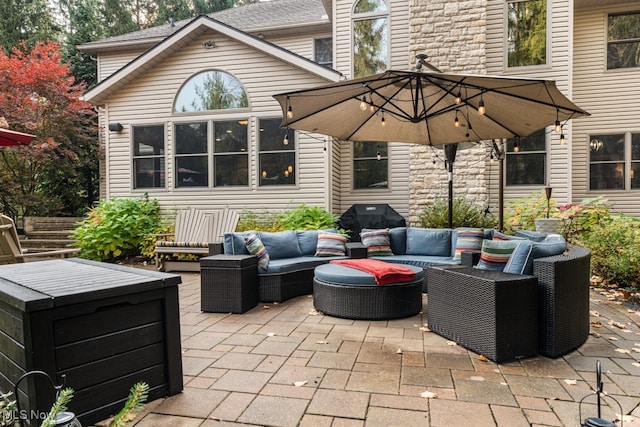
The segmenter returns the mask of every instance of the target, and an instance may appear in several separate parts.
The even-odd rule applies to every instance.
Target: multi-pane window
[[[199,122],[197,123],[175,124],[175,169],[177,178],[175,184],[176,187],[189,187],[208,186],[208,147],[207,122]]]
[[[218,121],[213,122],[214,130],[214,186],[218,187],[223,186],[248,186],[248,120],[244,119],[242,120]]]
[[[513,1],[507,0],[507,63],[508,67],[534,66],[546,64],[547,24],[547,0],[519,0]]]
[[[133,187],[136,189],[149,188],[165,188],[165,133],[163,125],[148,125],[146,126],[133,126],[133,168],[134,178]]]
[[[296,145],[295,132],[287,129],[280,128],[281,118],[276,119],[259,119],[258,124],[259,131],[258,136],[258,144],[259,186],[286,185],[295,185],[297,172],[296,163]]]
[[[330,36],[329,38],[322,38],[314,39],[314,57],[315,61],[321,65],[331,68],[333,67],[333,40]]]
[[[507,140],[506,149],[506,186],[531,185],[541,185],[546,183],[546,141],[545,128],[527,137],[523,138],[511,138]]]
[[[623,190],[630,189],[635,190],[640,189],[640,133],[621,133],[617,134],[611,134],[591,135],[589,144],[590,162],[590,190]]]
[[[640,12],[613,14],[608,16],[607,43],[607,69],[628,68],[640,67]]]
[[[384,0],[359,0],[354,8],[353,17],[353,77],[355,78],[369,75],[384,71],[388,68],[389,48],[389,26],[388,9]]]
[[[388,156],[388,143],[364,142],[353,142],[353,185],[354,189],[388,188],[388,169],[389,165]]]

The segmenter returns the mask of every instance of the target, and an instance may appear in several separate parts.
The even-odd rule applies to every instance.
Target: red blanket
[[[341,260],[333,260],[329,263],[337,264],[364,271],[374,276],[376,283],[379,285],[402,282],[409,282],[414,281],[416,277],[416,273],[409,268],[399,265],[372,259],[345,259]]]

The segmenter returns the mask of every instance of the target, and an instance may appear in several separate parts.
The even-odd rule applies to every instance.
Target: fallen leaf
[[[313,316],[317,316],[321,314],[320,312],[314,309],[312,309],[309,313],[309,315]]]
[[[640,363],[638,362],[632,362],[632,365],[638,367],[640,367]]]
[[[565,379],[564,382],[569,385],[577,385],[577,380],[569,379]]]
[[[615,349],[615,351],[621,353],[625,354],[629,354],[630,352],[631,351],[627,349],[623,349],[617,348],[619,349]]]
[[[483,362],[487,362],[490,360],[485,356],[483,355],[479,355],[478,357],[478,361],[479,360]]]
[[[615,337],[611,336],[613,337],[609,337],[607,338],[611,341],[617,341],[618,339],[619,338]]]
[[[453,341],[447,341],[447,343],[446,341],[447,345],[452,346],[457,346],[457,343]]]
[[[424,398],[436,398],[437,396],[437,394],[433,392],[427,391],[425,391],[421,393],[420,396]]]
[[[270,309],[270,306],[264,305],[261,307],[264,309]]]
[[[426,327],[420,327],[419,330],[425,332],[430,332],[430,329]]]
[[[398,348],[398,351],[397,349],[396,354],[402,354],[402,352],[403,354],[402,349]]]
[[[616,327],[620,329],[626,329],[626,325],[620,322],[610,321],[609,320],[608,324]]]
[[[598,311],[594,310],[590,310],[590,315],[594,317],[600,317],[600,313]]]
[[[474,381],[478,381],[480,382],[485,381],[485,378],[481,376],[472,376],[471,375],[470,380]]]
[[[640,353],[640,348],[635,348],[635,347],[631,349],[632,351]]]
[[[593,337],[599,338],[601,335],[598,333],[591,331],[590,330],[590,335],[595,336]]]
[[[597,328],[601,328],[602,326],[601,322],[597,321],[592,321],[591,324],[592,327]]]
[[[275,335],[275,333],[274,332],[270,332],[266,335],[270,337],[276,336]]]
[[[317,341],[316,344],[329,344],[329,342],[327,341]]]
[[[295,385],[293,386],[300,387],[306,384],[308,382],[306,381],[295,381],[293,384]]]

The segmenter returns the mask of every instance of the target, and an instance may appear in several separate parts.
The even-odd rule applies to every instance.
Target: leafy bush
[[[591,250],[591,265],[593,273],[599,275],[607,284],[615,284],[622,288],[631,288],[640,289],[640,244],[640,220],[629,216],[619,215],[612,215],[602,218],[597,222],[592,223],[589,229],[579,234],[576,238],[576,243]]]
[[[111,261],[141,254],[149,236],[160,231],[165,227],[159,215],[160,206],[157,200],[151,199],[145,194],[143,197],[135,199],[128,198],[103,200],[96,207],[91,210],[86,218],[82,220],[73,232],[72,237],[76,242],[76,246],[81,247],[81,257],[102,261]]]
[[[303,204],[283,212],[265,212],[258,214],[246,209],[241,214],[241,219],[236,230],[243,231],[249,230],[268,231],[293,230],[315,230],[327,228],[336,227],[339,217],[318,206],[310,206]]]
[[[453,202],[452,227],[488,227],[490,228],[494,226],[492,217],[485,216],[485,210],[481,205],[463,198],[455,198]],[[448,217],[448,199],[439,198],[425,208],[419,218],[421,227],[430,228],[446,228],[449,226]]]

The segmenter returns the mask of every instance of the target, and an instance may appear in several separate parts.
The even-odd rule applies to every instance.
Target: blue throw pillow
[[[526,240],[521,243],[514,251],[511,258],[505,267],[503,271],[510,273],[533,275],[533,260],[543,257],[558,255],[562,254],[567,248],[566,242],[562,236],[554,234],[546,236],[545,241],[539,242],[534,242]]]
[[[287,231],[275,232],[260,232],[259,235],[271,259],[293,258],[303,256],[299,246],[297,238],[296,231],[292,230],[285,230]]]
[[[406,254],[411,255],[420,255],[437,256],[450,257],[452,245],[451,240],[452,230],[448,229],[437,229],[411,228],[407,228],[407,241]]]

